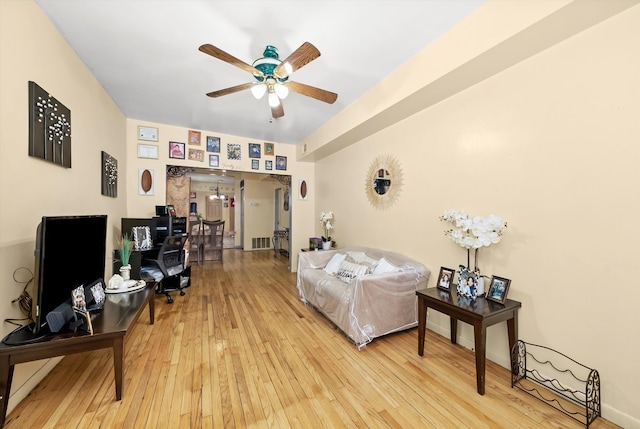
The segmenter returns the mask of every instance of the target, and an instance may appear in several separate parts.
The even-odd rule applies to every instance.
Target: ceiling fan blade
[[[207,93],[206,95],[214,98],[230,94],[244,90],[249,89],[255,84],[252,83],[247,83],[239,85],[220,90]]]
[[[297,82],[290,81],[285,83],[286,87],[295,92],[303,95],[308,96],[327,103],[332,104],[336,101],[338,95],[332,92],[321,89],[311,86],[307,85]]]
[[[216,58],[226,62],[242,69],[256,75],[263,76],[262,72],[250,65],[220,49],[210,44],[204,44],[198,48],[199,50]]]
[[[273,107],[271,109],[272,113],[272,117],[275,118],[283,117],[284,115],[284,111],[283,106],[281,101],[278,105],[279,106]]]
[[[308,42],[305,42],[297,49],[292,53],[275,68],[274,73],[276,75],[283,78],[289,75],[285,68],[286,63],[290,64],[291,68],[291,73],[295,71],[319,57],[321,55],[318,49],[312,44]]]

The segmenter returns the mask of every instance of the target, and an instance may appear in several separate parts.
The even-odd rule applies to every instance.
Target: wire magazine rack
[[[600,376],[597,370],[588,367],[551,348],[518,340],[511,352],[512,382],[512,388],[517,388],[525,392],[588,427],[596,418],[601,416]]]

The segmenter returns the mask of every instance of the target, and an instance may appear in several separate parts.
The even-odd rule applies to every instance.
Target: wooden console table
[[[113,352],[116,394],[116,400],[121,400],[122,396],[124,368],[124,337],[148,304],[150,320],[150,324],[154,324],[155,310],[155,282],[149,282],[145,288],[137,292],[117,294],[107,294],[103,310],[92,315],[93,336],[86,332],[70,332],[50,335],[40,341],[28,344],[14,346],[0,345],[0,412],[0,428],[4,426],[15,364],[105,348],[112,348]]]
[[[517,317],[518,310],[521,306],[520,302],[508,299],[502,304],[480,297],[474,301],[460,296],[454,293],[436,288],[417,290],[418,302],[418,354],[423,357],[427,314],[428,307],[450,316],[451,342],[456,345],[457,337],[457,320],[472,324],[474,328],[477,392],[484,396],[485,390],[486,338],[486,328],[503,321],[507,321],[509,348],[509,355],[518,338]]]

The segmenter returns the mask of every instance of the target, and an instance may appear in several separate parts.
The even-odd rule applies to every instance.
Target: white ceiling
[[[35,0],[51,20],[128,118],[245,137],[259,141],[270,141],[295,144],[299,142],[482,4],[486,0],[246,0]],[[266,45],[277,46],[282,60],[307,40],[319,49],[321,56],[294,73],[289,79],[337,93],[339,99],[332,105],[292,92],[283,102],[285,117],[273,120],[266,98],[256,101],[248,90],[217,98],[206,97],[205,93],[253,81],[248,72],[198,51],[200,45],[210,43],[249,64],[261,56]]]

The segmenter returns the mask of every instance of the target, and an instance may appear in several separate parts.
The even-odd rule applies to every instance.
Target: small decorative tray
[[[105,288],[105,293],[110,294],[115,294],[133,292],[143,289],[146,285],[146,282],[144,280],[140,280],[136,281],[132,280],[130,282],[135,282],[131,286],[125,287],[120,287],[117,289],[113,289]]]

